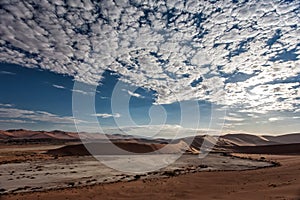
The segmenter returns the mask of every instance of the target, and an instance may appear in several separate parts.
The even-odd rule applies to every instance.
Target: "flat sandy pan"
[[[30,161],[4,164],[0,165],[0,194],[19,193],[28,192],[43,191],[51,189],[74,188],[74,187],[92,185],[103,183],[109,183],[121,181],[126,182],[138,179],[149,179],[172,176],[187,173],[193,173],[201,171],[240,170],[254,169],[273,166],[273,164],[268,162],[237,158],[229,156],[223,156],[220,154],[210,154],[201,159],[196,155],[184,155],[173,163],[171,157],[176,155],[160,154],[158,155],[140,155],[136,156],[116,155],[111,155],[106,157],[106,164],[110,163],[114,166],[126,166],[126,169],[136,169],[135,173],[113,170],[90,156],[74,157],[61,157],[58,159]],[[166,162],[167,167],[153,172],[138,172],[137,170],[145,169],[145,167],[154,165],[152,163],[162,163]],[[166,161],[172,161],[169,163]]]
[[[30,200],[39,199],[43,200],[78,199],[131,199],[135,200],[144,199],[198,199],[222,199],[235,200],[244,199],[255,200],[276,199],[299,200],[300,194],[300,156],[290,156],[278,155],[274,156],[262,155],[252,155],[258,158],[262,156],[268,159],[280,162],[282,166],[254,170],[238,171],[204,172],[186,174],[175,177],[167,178],[162,178],[147,180],[140,180],[129,182],[122,182],[110,184],[90,186],[49,191],[3,196],[1,200],[14,200],[19,199]]]

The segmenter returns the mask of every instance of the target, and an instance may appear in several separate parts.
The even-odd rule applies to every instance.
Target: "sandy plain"
[[[265,157],[265,159],[280,162],[280,166],[274,167],[251,170],[235,171],[200,172],[183,174],[178,176],[162,178],[157,178],[145,180],[138,180],[127,182],[121,182],[109,184],[102,184],[73,188],[30,193],[24,193],[2,196],[1,199],[6,200],[31,200],[35,199],[48,200],[71,199],[137,199],[195,199],[215,199],[238,200],[242,199],[257,200],[273,199],[290,200],[300,200],[300,156],[296,155],[247,155],[243,154],[238,156],[257,158]]]

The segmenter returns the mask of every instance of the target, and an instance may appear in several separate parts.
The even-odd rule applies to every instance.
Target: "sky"
[[[44,1],[0,1],[1,16],[0,21],[0,129],[10,129],[23,128],[37,130],[59,130],[116,133],[168,137],[177,132],[184,135],[190,135],[194,133],[237,132],[275,135],[300,131],[300,28],[300,1],[270,1],[228,1],[147,1],[103,1],[99,3],[92,1]]]

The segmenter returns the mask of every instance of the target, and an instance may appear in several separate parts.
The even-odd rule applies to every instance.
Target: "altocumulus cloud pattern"
[[[90,84],[98,84],[105,70],[110,70],[118,73],[124,82],[156,91],[156,103],[166,104],[187,100],[205,100],[227,106],[238,107],[248,111],[264,113],[271,111],[291,110],[299,113],[299,75],[300,33],[299,26],[300,22],[299,1],[260,0],[246,1],[203,1],[196,0],[174,1],[108,1],[73,0],[59,1],[38,0],[34,1],[11,1],[1,0],[0,61],[30,67],[36,67],[74,76],[76,80]]]

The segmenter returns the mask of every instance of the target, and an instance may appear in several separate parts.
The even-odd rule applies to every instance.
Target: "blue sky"
[[[96,88],[96,93],[92,91],[93,86],[82,83],[84,90],[73,90],[74,78],[67,75],[58,74],[37,68],[28,68],[18,65],[1,63],[0,80],[1,96],[0,113],[1,111],[0,124],[0,128],[4,129],[23,128],[37,130],[49,130],[60,129],[70,131],[76,131],[74,123],[72,107],[72,95],[73,93],[84,98],[95,98],[95,113],[89,112],[82,112],[80,119],[84,121],[77,124],[84,127],[79,129],[93,132],[98,130],[96,124],[91,123],[93,114],[97,113],[97,118],[101,127],[108,133],[119,133],[118,126],[128,128],[121,133],[132,133],[139,134],[139,131],[144,131],[151,135],[143,126],[167,124],[167,132],[178,126],[188,129],[196,127],[195,115],[183,115],[188,118],[183,125],[181,119],[182,116],[180,107],[182,102],[178,102],[162,105],[165,110],[163,113],[158,105],[154,105],[156,97],[156,92],[141,88],[137,88],[121,82],[121,92],[117,93],[117,97],[122,100],[126,98],[130,99],[129,103],[117,108],[117,112],[113,113],[111,107],[112,93],[120,77],[111,71],[106,71],[101,82]],[[207,101],[197,101],[197,104],[185,102],[184,111],[192,114],[195,105],[199,106],[199,121],[198,128],[202,130],[208,130],[211,119],[211,115],[212,109],[217,110],[219,109],[227,112],[226,116],[221,114],[219,123],[226,119],[223,129],[224,132],[233,132],[237,131],[257,133],[271,133],[294,132],[298,130],[298,126],[299,115],[289,112],[277,112],[259,115],[256,113],[249,113],[241,115],[232,108],[223,110],[221,106],[213,105]],[[128,118],[122,114],[127,108],[136,126],[132,126],[128,123]],[[165,115],[166,120],[162,119],[162,115]],[[152,106],[153,111],[148,114]],[[86,106],[82,105],[84,111]]]
[[[152,0],[145,4],[137,1],[120,2],[106,1],[98,3],[90,2],[57,2],[45,1],[37,6],[29,2],[1,3],[0,36],[0,80],[1,84],[0,111],[0,129],[20,128],[53,130],[58,129],[75,131],[74,118],[79,131],[99,131],[99,125],[110,133],[123,133],[148,135],[164,124],[163,132],[167,135],[179,129],[188,135],[195,130],[222,132],[247,132],[261,134],[279,134],[300,131],[300,56],[299,19],[300,5],[299,1],[290,1],[278,0],[267,3],[259,0],[243,1],[188,1],[161,1],[160,6]]]
[[[152,121],[152,125],[159,125],[163,124],[174,125],[179,125],[181,120],[180,102],[163,105],[166,121],[160,121],[161,112],[155,110],[161,106],[155,105],[156,92],[139,88],[134,88],[128,84],[121,82],[121,90],[116,94],[119,99],[129,98],[129,104],[119,107],[119,112],[113,113],[111,107],[111,101],[112,93],[116,84],[120,80],[117,74],[110,71],[105,72],[101,81],[94,92],[92,89],[93,86],[79,82],[83,90],[75,89],[73,87],[75,81],[73,77],[67,75],[63,75],[36,68],[28,68],[14,64],[0,63],[1,87],[1,101],[0,108],[2,113],[0,122],[1,129],[24,128],[38,130],[42,129],[51,130],[55,129],[76,130],[74,124],[72,117],[73,113],[72,108],[72,94],[74,93],[83,98],[95,98],[95,110],[101,126],[110,128],[118,126],[115,122],[114,118],[120,118],[120,123],[124,126],[128,125],[126,118],[120,114],[128,109],[133,120],[139,126],[147,125]],[[202,111],[198,114],[202,116],[201,128],[207,128],[211,117],[211,103],[203,101],[197,102]],[[91,128],[87,130],[98,130],[88,123],[94,113],[85,112],[81,114],[83,119],[87,124]],[[187,123],[183,126],[189,128],[195,125]],[[154,108],[153,112],[149,116],[149,110]],[[190,116],[192,124],[194,116]],[[196,105],[193,102],[189,105]],[[188,106],[187,109],[194,109]],[[84,105],[80,105],[84,110]],[[28,114],[27,112],[34,112]]]

